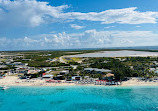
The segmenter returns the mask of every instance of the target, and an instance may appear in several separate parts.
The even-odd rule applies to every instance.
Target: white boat
[[[1,89],[4,90],[8,89],[10,88],[6,86],[2,86]]]

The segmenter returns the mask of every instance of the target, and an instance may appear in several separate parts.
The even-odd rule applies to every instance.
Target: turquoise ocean
[[[158,111],[158,87],[113,87],[83,86],[72,86],[68,87],[11,87],[10,89],[6,90],[0,90],[0,111]]]

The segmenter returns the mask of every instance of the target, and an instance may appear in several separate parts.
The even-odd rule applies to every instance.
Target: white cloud
[[[48,2],[42,2],[34,0],[12,0],[14,1],[6,0],[0,0],[0,25],[20,26],[38,26],[43,23],[58,22],[60,22],[60,20],[56,19],[61,12],[66,8],[69,6],[65,5],[55,7],[48,5]]]
[[[142,27],[140,26],[135,26],[138,27]]]
[[[1,43],[0,44],[0,50],[5,50],[3,49],[10,50],[19,50],[42,49],[56,49],[75,48],[95,48],[114,47],[134,46],[147,46],[158,45],[157,40],[158,42],[158,34],[154,33],[150,31],[96,31],[95,29],[93,30],[88,30],[81,33],[70,33],[70,34],[63,32],[64,33],[49,34],[45,34],[28,37],[20,38],[16,39],[12,39],[6,38],[4,37],[0,38]]]
[[[121,24],[133,24],[152,23],[157,23],[158,13],[158,12],[152,12],[150,11],[142,12],[135,10],[137,9],[136,7],[119,9],[112,9],[99,12],[90,12],[86,13],[78,12],[65,12],[65,9],[70,7],[66,5],[56,6],[50,6],[48,2],[44,2],[33,0],[0,0],[0,26],[14,26],[18,27],[19,26],[31,26],[33,27],[38,26],[41,24],[57,22],[70,22],[74,20],[81,20],[94,21],[98,21],[104,24],[118,23]]]
[[[71,27],[75,29],[81,29],[85,27],[86,26],[80,26],[76,24],[70,24]]]
[[[103,24],[119,23],[122,24],[134,24],[151,23],[157,23],[158,13],[158,12],[142,12],[136,11],[137,8],[135,7],[131,7],[133,8],[116,9],[113,9],[100,12],[96,13],[98,12],[80,13],[82,12],[72,12],[60,14],[65,18],[65,17],[71,19],[84,20],[95,21],[99,21]]]
[[[106,26],[108,27],[103,27],[107,29],[115,27],[116,26]]]

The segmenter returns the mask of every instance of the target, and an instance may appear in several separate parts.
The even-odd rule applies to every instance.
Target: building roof
[[[114,77],[114,74],[109,73],[104,76],[106,77]]]
[[[64,72],[69,72],[69,70],[64,70],[60,72],[66,73]]]
[[[53,77],[53,75],[43,75],[43,77]]]
[[[108,69],[104,69],[92,68],[84,68],[85,71],[91,71],[104,72],[112,72],[112,71]]]
[[[94,71],[93,70],[95,69],[91,68],[84,68],[84,70]]]
[[[107,69],[95,69],[95,71],[102,72],[113,72],[111,70]]]
[[[81,78],[81,76],[72,76],[72,79],[79,78]]]

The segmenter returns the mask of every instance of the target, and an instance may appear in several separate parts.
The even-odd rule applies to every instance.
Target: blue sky
[[[0,50],[19,50],[54,49],[91,48],[117,47],[136,46],[157,46],[158,34],[158,6],[157,8],[158,0],[0,0]]]

